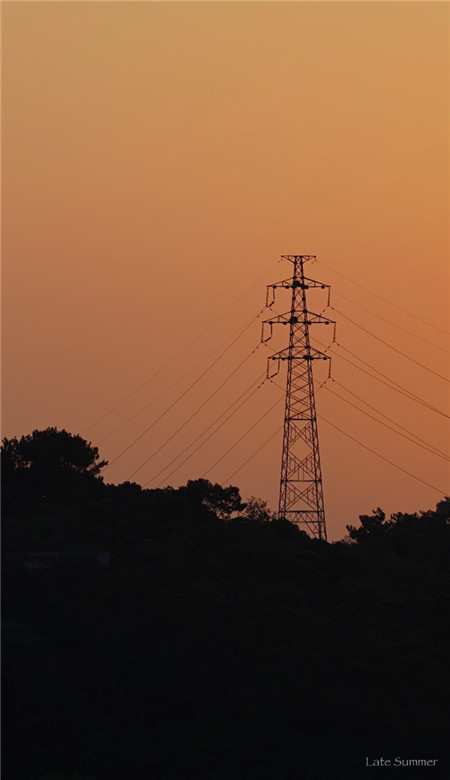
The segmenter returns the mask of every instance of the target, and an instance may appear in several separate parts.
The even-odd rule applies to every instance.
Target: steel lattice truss
[[[277,374],[282,361],[287,361],[287,369],[284,426],[278,516],[292,521],[305,528],[314,537],[326,540],[326,530],[317,422],[312,366],[314,360],[330,360],[329,356],[310,345],[309,326],[316,323],[329,324],[333,321],[307,310],[306,290],[315,287],[330,290],[328,286],[304,276],[304,263],[316,257],[308,255],[287,255],[282,257],[293,263],[294,271],[292,279],[282,281],[268,286],[266,304],[269,308],[273,305],[277,288],[292,289],[291,310],[264,321],[262,339],[265,343],[272,337],[273,325],[289,325],[289,346],[269,358],[268,376],[272,377]],[[270,361],[275,361],[275,371],[271,367]]]

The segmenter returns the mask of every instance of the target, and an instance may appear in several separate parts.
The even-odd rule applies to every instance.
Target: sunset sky
[[[307,274],[332,286],[330,317],[338,322],[329,382],[316,393],[328,538],[343,538],[346,526],[380,505],[387,513],[433,508],[450,490],[448,451],[449,431],[449,190],[449,4],[440,2],[3,2],[2,7],[2,78],[3,436],[18,436],[53,425],[84,436],[112,463],[103,474],[108,483],[131,479],[149,487],[183,484],[198,477],[239,485],[243,497],[258,496],[277,509],[283,413],[283,390],[267,381],[232,415],[233,410],[265,376],[268,349],[259,345],[267,284],[289,277],[291,269],[281,254],[316,254]],[[331,344],[332,330],[315,325],[312,343]],[[321,312],[327,302],[324,292],[310,292],[310,309]],[[328,366],[317,367],[317,386],[326,378]],[[223,427],[200,448],[199,444],[229,416]],[[272,346],[283,347],[284,328]],[[367,416],[379,418],[408,439]],[[289,308],[280,294],[278,312]]]

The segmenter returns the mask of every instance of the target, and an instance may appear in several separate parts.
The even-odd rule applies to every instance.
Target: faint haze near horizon
[[[342,538],[347,524],[380,505],[387,512],[428,509],[450,491],[448,461],[441,456],[448,448],[449,378],[449,7],[439,3],[43,3],[2,4],[3,66],[3,435],[11,438],[53,425],[88,438],[112,464],[105,472],[106,481],[121,482],[131,477],[142,484],[181,484],[204,475],[221,484],[262,447],[232,479],[244,496],[260,496],[276,509],[281,452],[282,390],[267,382],[170,479],[167,475],[198,445],[193,443],[265,372],[268,350],[259,344],[266,286],[291,274],[281,254],[317,255],[308,275],[332,286],[330,317],[338,322],[331,381],[316,394],[329,539]],[[368,375],[375,369],[428,404],[428,408]],[[247,330],[177,404],[178,399],[249,323]],[[320,311],[326,306],[326,294],[311,292],[310,309]],[[312,334],[317,343],[330,344],[331,334],[318,325]],[[402,472],[359,445],[355,439],[402,467]],[[408,439],[374,421],[369,413],[404,434]],[[326,367],[318,367],[317,385],[326,377]]]

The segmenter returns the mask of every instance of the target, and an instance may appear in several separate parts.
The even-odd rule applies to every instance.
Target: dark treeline
[[[361,519],[342,542],[331,544],[312,539],[289,522],[275,519],[261,500],[243,503],[238,490],[197,479],[178,489],[146,490],[135,484],[105,485],[98,451],[78,436],[51,429],[3,442],[3,778],[16,780],[358,780],[377,770],[366,767],[366,759],[438,760],[435,766],[393,769],[395,777],[448,777],[448,579],[450,499],[441,500],[434,511],[385,517],[380,509]]]

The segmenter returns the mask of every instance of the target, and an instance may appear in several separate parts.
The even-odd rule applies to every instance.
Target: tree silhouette
[[[216,483],[214,484],[205,479],[199,479],[197,480],[189,480],[186,486],[179,489],[180,494],[186,498],[191,503],[198,506],[202,505],[212,512],[220,519],[225,520],[230,519],[233,514],[242,511],[246,505],[242,501],[238,487],[230,486],[225,488]]]
[[[269,509],[267,502],[259,498],[252,496],[247,501],[241,517],[250,522],[273,522],[276,518],[276,514]]]
[[[81,436],[71,434],[64,430],[59,430],[55,427],[50,427],[44,430],[36,430],[31,434],[19,438],[3,439],[1,450],[2,456],[2,479],[4,491],[4,508],[7,512],[10,507],[26,500],[76,500],[78,491],[84,493],[92,489],[95,483],[103,481],[100,472],[108,462],[100,459],[98,448],[87,442]]]
[[[442,500],[433,511],[386,516],[381,509],[360,517],[360,527],[349,526],[349,540],[331,544],[311,538],[287,520],[276,520],[262,500],[251,497],[245,505],[236,486],[223,487],[200,478],[176,489],[144,490],[137,483],[103,484],[98,450],[84,440],[53,428],[3,443],[8,483],[29,490],[23,503],[4,514],[3,620],[3,713],[4,776],[9,780],[124,780],[317,780],[365,780],[365,756],[432,756],[440,759],[432,776],[447,778],[448,720],[448,633],[443,630],[449,606],[450,498]],[[55,566],[29,566],[29,552],[55,551]],[[110,566],[98,566],[98,551],[110,551]]]
[[[350,525],[346,526],[350,538],[360,543],[363,543],[369,539],[378,538],[384,535],[387,527],[385,514],[381,508],[377,508],[376,510],[373,510],[372,515],[360,515],[359,518],[361,524],[360,529]]]
[[[108,464],[106,460],[99,461],[98,448],[87,443],[81,436],[70,434],[64,429],[59,431],[56,427],[50,427],[42,431],[36,430],[30,435],[23,436],[19,439],[15,438],[11,439],[4,438],[2,444],[2,455],[4,460],[5,468],[15,470],[25,469],[36,470],[42,475],[50,472],[55,473],[59,471],[72,471],[79,474],[88,474],[92,476],[98,476],[101,470]]]

